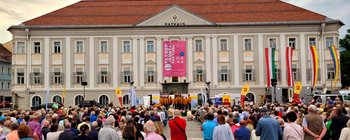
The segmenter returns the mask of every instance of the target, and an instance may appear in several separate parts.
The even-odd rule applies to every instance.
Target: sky
[[[79,1],[80,0],[0,0],[0,35],[0,43],[6,43],[12,39],[12,35],[6,30],[12,25],[17,25],[23,22],[45,14],[64,7],[70,5]],[[281,0],[292,4],[320,14],[324,15],[333,19],[338,19],[342,21],[345,25],[340,30],[340,38],[344,37],[346,30],[350,28],[350,0]]]

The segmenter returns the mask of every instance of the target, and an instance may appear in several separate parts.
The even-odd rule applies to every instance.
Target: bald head
[[[46,120],[43,122],[43,126],[45,127],[49,127],[50,126],[50,122]]]
[[[155,126],[154,122],[149,120],[150,121],[147,121],[144,125],[144,130],[146,133],[155,132],[157,130]]]
[[[308,107],[308,111],[313,113],[317,113],[317,107],[315,105],[311,105]]]

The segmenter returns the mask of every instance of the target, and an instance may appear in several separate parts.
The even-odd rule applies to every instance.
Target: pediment
[[[206,62],[200,59],[198,59],[193,62],[195,63],[204,63]]]
[[[147,60],[145,64],[156,64],[156,62],[152,60],[148,60],[148,62]]]
[[[190,12],[185,10],[182,8],[176,5],[174,5],[168,9],[159,13],[140,23],[135,26],[178,26],[197,25],[212,25],[214,24],[202,18],[201,17]]]

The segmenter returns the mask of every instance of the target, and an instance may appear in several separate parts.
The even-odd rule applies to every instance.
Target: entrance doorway
[[[181,96],[181,94],[188,94],[188,87],[189,83],[185,82],[181,83],[162,83],[162,89],[164,94],[172,95]]]

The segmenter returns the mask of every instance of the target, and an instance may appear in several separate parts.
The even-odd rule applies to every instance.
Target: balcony
[[[11,81],[11,74],[0,74],[0,80],[3,81]]]

